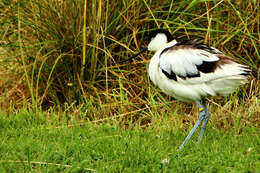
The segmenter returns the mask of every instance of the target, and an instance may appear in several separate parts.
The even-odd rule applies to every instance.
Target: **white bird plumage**
[[[166,94],[180,100],[188,102],[196,102],[200,110],[200,117],[199,119],[181,146],[180,149],[187,143],[199,124],[203,121],[202,129],[197,143],[199,143],[203,136],[208,120],[210,116],[204,99],[209,96],[213,96],[220,95],[225,96],[235,91],[239,85],[246,83],[249,75],[250,70],[248,66],[242,65],[238,63],[215,48],[210,47],[195,40],[180,42],[175,41],[169,32],[164,30],[155,30],[150,36],[150,41],[146,50],[155,51],[155,53],[150,62],[148,71],[151,81],[162,90]],[[200,103],[202,100],[202,106]]]
[[[162,43],[162,44],[156,51],[150,62],[149,67],[149,74],[151,81],[161,89],[167,94],[177,99],[184,101],[200,101],[203,97],[210,96],[221,95],[225,96],[235,91],[238,86],[245,83],[247,80],[247,76],[243,73],[249,71],[247,66],[241,65],[231,60],[231,58],[227,57],[217,49],[212,48],[217,54],[213,54],[202,49],[195,49],[191,47],[187,46],[178,46],[182,48],[178,48],[174,49],[165,50],[169,48],[173,48],[177,43],[176,39],[168,43],[164,41],[165,39],[161,42],[162,36],[158,37],[156,36],[150,43],[148,46],[148,50],[155,50],[153,49],[149,49],[149,45],[157,44]],[[218,62],[221,56],[227,58],[225,64],[219,65],[214,72],[208,73],[204,73],[199,71],[197,67],[198,66],[203,64],[203,62]],[[174,73],[176,76],[176,80],[171,79],[165,75],[165,72],[169,74]],[[187,77],[193,75],[200,75],[197,77]]]

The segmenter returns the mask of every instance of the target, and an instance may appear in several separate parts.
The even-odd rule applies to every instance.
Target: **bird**
[[[199,39],[191,40],[177,41],[168,30],[161,29],[157,29],[150,32],[148,36],[148,45],[137,54],[120,62],[125,62],[134,58],[147,51],[155,52],[150,61],[148,69],[149,78],[155,86],[157,86],[166,94],[178,100],[185,102],[195,102],[198,106],[200,115],[199,118],[179,148],[181,151],[190,139],[197,128],[202,122],[200,134],[197,141],[198,146],[203,137],[210,115],[209,111],[207,107],[206,99],[217,95],[226,96],[235,91],[239,86],[248,82],[251,70],[247,65],[243,65],[239,63],[234,59],[226,55],[217,49],[202,43]]]

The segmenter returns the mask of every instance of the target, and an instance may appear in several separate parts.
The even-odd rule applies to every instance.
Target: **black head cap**
[[[157,34],[161,33],[165,34],[167,38],[167,42],[169,42],[173,40],[174,40],[174,39],[170,32],[166,30],[162,29],[156,29],[158,30],[154,30],[149,33],[148,38],[148,42],[150,42]]]

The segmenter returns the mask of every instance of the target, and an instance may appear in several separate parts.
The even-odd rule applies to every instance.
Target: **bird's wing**
[[[214,72],[217,67],[217,61],[219,61],[219,55],[224,55],[216,49],[210,47],[206,45],[200,43],[196,40],[191,41],[178,43],[172,47],[166,49],[161,52],[160,57],[160,67],[163,73],[169,78],[175,80],[179,78],[189,80],[187,79],[193,78],[200,77],[201,73],[210,73]]]
[[[190,41],[182,42],[178,43],[171,47],[164,49],[161,53],[159,59],[159,65],[162,72],[169,79],[177,81],[181,83],[192,84],[196,84],[205,82],[209,82],[217,79],[233,77],[238,75],[247,76],[251,70],[250,70],[248,66],[242,65],[236,62],[231,58],[225,55],[217,49],[213,48],[201,43],[196,40],[192,40]]]

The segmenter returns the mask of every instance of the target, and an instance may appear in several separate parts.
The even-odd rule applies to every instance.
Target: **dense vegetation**
[[[11,102],[17,106],[25,105],[47,108],[51,106],[60,106],[64,103],[78,105],[85,103],[97,108],[102,105],[107,104],[113,107],[112,103],[120,103],[141,108],[148,103],[149,94],[154,92],[147,78],[146,69],[151,55],[145,55],[134,63],[119,66],[117,62],[130,56],[142,46],[147,44],[145,34],[149,31],[160,27],[167,29],[179,40],[197,38],[203,39],[205,43],[212,45],[229,55],[237,58],[240,62],[251,66],[254,72],[252,77],[254,81],[253,88],[254,92],[258,92],[259,65],[259,1],[238,1],[234,3],[230,1],[126,1],[103,1],[99,0],[87,1],[74,0],[60,1],[37,0],[33,1],[18,1],[4,0],[0,3],[1,9],[1,44],[3,49],[1,57],[1,85],[0,92],[3,99],[1,105],[8,108]],[[157,100],[161,97],[157,95],[153,98]]]

